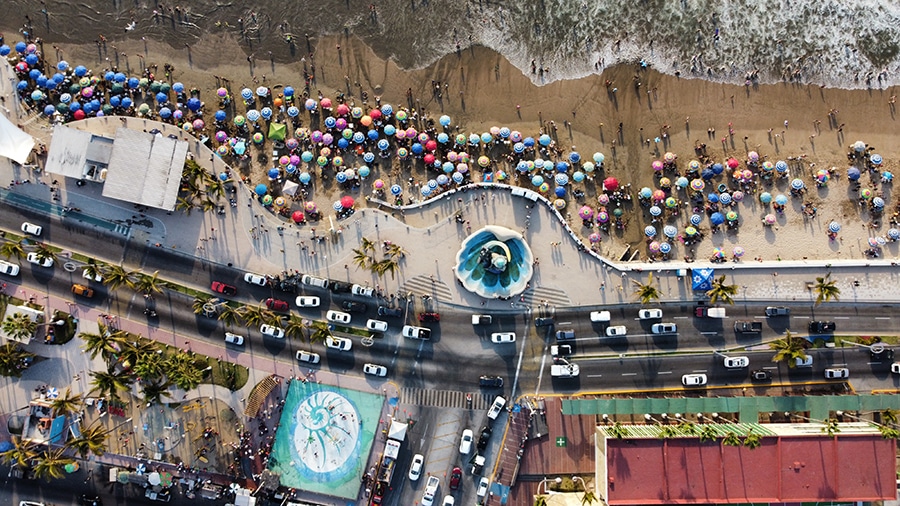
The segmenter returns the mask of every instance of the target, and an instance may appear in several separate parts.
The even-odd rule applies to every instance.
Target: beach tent
[[[271,140],[282,141],[285,139],[286,131],[286,125],[281,123],[273,122],[269,126],[268,138]]]
[[[20,129],[3,114],[0,112],[0,155],[8,158],[22,165],[26,163],[28,157],[35,145],[33,137]]]
[[[699,269],[692,269],[692,289],[695,291],[707,291],[711,289],[714,276],[714,269],[710,268],[701,268]]]
[[[295,196],[299,186],[298,184],[292,181],[288,180],[284,184],[282,188],[282,193],[291,196]]]

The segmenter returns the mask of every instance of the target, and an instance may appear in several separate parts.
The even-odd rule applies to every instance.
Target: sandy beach
[[[484,47],[466,47],[421,70],[403,70],[352,35],[318,37],[311,41],[312,57],[283,64],[281,54],[267,58],[264,44],[249,63],[245,46],[232,31],[211,31],[182,48],[121,29],[107,35],[105,47],[69,35],[59,42],[47,36],[43,45],[50,65],[61,59],[99,71],[112,66],[133,76],[146,66],[174,64],[171,79],[199,89],[204,100],[214,103],[214,91],[225,77],[234,96],[244,87],[291,85],[302,91],[304,70],[315,66],[312,94],[333,97],[342,92],[357,105],[362,105],[361,92],[368,93],[370,108],[378,95],[383,103],[406,104],[411,89],[412,105],[434,117],[446,113],[461,133],[482,133],[492,126],[506,126],[527,135],[552,134],[564,152],[578,150],[587,160],[596,151],[606,155],[605,170],[595,173],[595,181],[583,184],[585,202],[596,209],[600,179],[613,176],[636,192],[642,187],[659,188],[651,163],[668,151],[678,155],[677,168],[683,172],[699,144],[705,144],[710,160],[724,163],[729,156],[745,162],[750,151],[758,151],[762,161],[786,160],[790,165],[789,177],[772,185],[761,184],[760,191],[789,195],[788,181],[801,177],[810,190],[804,198],[792,198],[774,227],[763,226],[761,218],[771,211],[751,194],[733,209],[741,216],[738,231],[709,235],[691,251],[676,243],[671,258],[708,258],[716,247],[722,247],[730,257],[734,245],[745,248],[744,262],[760,257],[789,259],[862,258],[869,237],[886,235],[889,223],[883,218],[875,229],[846,178],[848,145],[861,139],[885,159],[881,170],[899,171],[900,148],[890,141],[897,120],[890,101],[897,89],[860,91],[794,84],[743,86],[670,76],[629,64],[606,69],[602,74],[538,86],[502,56]],[[598,245],[602,252],[621,252],[627,244],[647,257],[645,226],[651,222],[647,209],[636,206],[624,216],[629,222],[625,231],[611,230]],[[574,227],[586,238],[593,231],[579,226],[578,210],[582,203],[570,197],[567,209]],[[819,189],[814,183],[815,170],[835,168],[841,175]],[[879,185],[888,215],[898,206],[891,198],[891,185]],[[831,220],[843,225],[838,240],[830,240],[826,233]],[[670,223],[683,230],[691,214],[688,210]],[[889,243],[882,249],[886,258],[898,256],[897,243]],[[804,218],[802,204],[809,203],[817,209],[815,219]],[[8,44],[16,42],[15,26],[2,27]],[[249,176],[255,180],[263,178],[264,167],[254,163]],[[316,195],[326,208],[338,195]],[[440,100],[432,93],[433,82],[444,86]],[[29,127],[32,134],[47,136],[35,123]],[[390,182],[408,174],[395,172],[395,176],[379,175]],[[431,176],[414,172],[410,176],[423,181]],[[859,181],[869,188],[869,175],[864,174]],[[728,181],[727,176],[714,179],[715,184]]]

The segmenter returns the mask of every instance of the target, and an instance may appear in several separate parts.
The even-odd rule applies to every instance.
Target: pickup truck
[[[734,324],[734,331],[740,333],[758,333],[762,332],[763,327],[762,322],[756,321],[736,321]]]
[[[490,325],[492,322],[492,317],[489,315],[472,315],[471,321],[473,325]]]
[[[725,308],[720,307],[700,306],[695,307],[695,316],[699,318],[716,318],[720,319],[726,317],[726,313]]]
[[[578,364],[562,363],[564,364],[551,364],[551,376],[561,378],[573,378],[579,376],[580,369]]]

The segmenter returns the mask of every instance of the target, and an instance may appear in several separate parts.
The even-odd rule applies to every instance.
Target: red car
[[[421,322],[440,322],[440,314],[436,312],[426,312],[418,314],[418,320]]]
[[[461,481],[462,471],[460,467],[454,467],[452,471],[449,483],[450,490],[454,490],[458,489]]]
[[[265,304],[268,309],[275,311],[288,311],[289,307],[287,302],[282,300],[271,298],[265,299]]]
[[[232,296],[236,295],[236,288],[233,286],[222,283],[223,282],[214,281],[211,285],[212,291],[223,294],[223,295]]]

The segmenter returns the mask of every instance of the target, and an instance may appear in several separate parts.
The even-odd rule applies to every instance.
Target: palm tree
[[[177,202],[175,206],[175,210],[183,211],[186,216],[190,216],[191,213],[194,208],[194,203],[190,200],[183,197],[178,197]]]
[[[817,296],[816,297],[815,305],[817,306],[823,302],[827,302],[832,300],[837,301],[839,300],[840,290],[836,285],[836,281],[830,279],[831,273],[829,272],[823,277],[816,277],[816,283],[813,288]]]
[[[353,261],[354,265],[355,265],[361,269],[368,269],[373,262],[373,260],[364,250],[360,249],[353,249],[352,251],[354,254]]]
[[[153,403],[161,403],[163,397],[172,398],[171,394],[168,390],[169,384],[162,382],[149,381],[142,383],[142,392],[144,396],[144,400],[148,406]]]
[[[132,274],[119,265],[114,265],[110,264],[105,266],[102,270],[103,282],[109,289],[113,291],[122,286],[134,287],[134,282],[132,278]]]
[[[60,448],[57,450],[45,450],[39,458],[37,463],[33,469],[35,478],[42,478],[49,482],[52,479],[59,479],[65,476],[64,470],[66,465],[74,463],[74,459],[64,455],[66,448]]]
[[[21,468],[28,468],[30,463],[37,455],[36,445],[29,440],[25,440],[18,436],[12,436],[12,440],[13,448],[1,453],[0,456],[5,464],[9,464],[13,463]]]
[[[718,438],[717,431],[710,425],[706,424],[702,424],[699,431],[699,441],[702,443],[706,441],[714,441]]]
[[[314,331],[309,334],[309,343],[324,342],[327,338],[332,337],[332,333],[327,323],[322,321],[313,321],[311,327]]]
[[[142,353],[137,356],[131,371],[139,378],[143,381],[151,381],[162,377],[165,371],[164,358],[161,353],[154,352],[152,353]]]
[[[137,274],[137,278],[133,283],[133,289],[147,296],[157,293],[162,293],[167,284],[165,281],[159,279],[159,271],[154,271],[153,275],[148,275],[141,273]]]
[[[117,353],[125,343],[125,339],[123,334],[116,332],[110,332],[105,326],[101,325],[99,334],[81,332],[78,336],[85,342],[82,348],[85,352],[89,353],[93,360],[99,353],[107,362],[111,356]]]
[[[293,338],[303,338],[305,334],[304,335],[305,325],[302,319],[291,317],[285,324],[283,328],[286,336]]]
[[[706,294],[710,299],[710,304],[714,304],[719,300],[725,303],[733,305],[734,303],[733,297],[737,294],[739,288],[738,285],[726,285],[725,282],[726,276],[724,274],[713,281],[711,289],[706,292]]]
[[[743,444],[746,447],[751,450],[758,448],[761,444],[761,435],[754,433],[752,427],[746,435]]]
[[[24,249],[22,240],[21,239],[17,241],[4,241],[0,246],[0,255],[8,259],[15,258],[19,261],[27,255]]]
[[[157,355],[159,350],[155,341],[138,338],[135,340],[126,340],[118,356],[119,362],[129,369],[133,369],[139,363],[143,361],[150,356]]]
[[[99,276],[102,278],[101,268],[96,263],[94,259],[89,259],[88,263],[83,270],[86,276],[90,277],[91,279],[95,279]]]
[[[101,456],[106,452],[107,447],[106,440],[109,433],[102,425],[93,425],[86,428],[82,425],[80,432],[81,436],[70,440],[67,444],[68,447],[74,449],[82,458],[86,458],[90,454]]]
[[[385,273],[390,272],[392,281],[395,277],[395,273],[399,270],[399,265],[397,261],[393,258],[387,258],[380,261],[375,262],[372,266],[372,271],[376,274],[383,277]]]
[[[723,439],[722,444],[728,446],[742,446],[742,442],[740,438],[736,432],[732,431],[728,431]]]
[[[367,238],[362,236],[360,243],[360,249],[365,252],[373,252],[375,249],[375,243]]]
[[[235,308],[227,304],[221,304],[219,307],[219,313],[217,319],[223,322],[226,326],[231,327],[237,324],[241,320],[242,314],[239,308]]]
[[[660,292],[653,284],[653,272],[648,273],[648,279],[646,284],[642,284],[637,280],[632,280],[632,283],[636,286],[634,293],[642,303],[640,304],[648,304],[654,300],[658,300],[660,297]]]
[[[186,391],[194,389],[200,384],[206,372],[206,362],[201,359],[195,359],[193,355],[185,352],[181,352],[169,358],[165,364],[166,375],[169,381],[181,389]]]
[[[11,342],[0,346],[0,375],[10,377],[21,377],[23,371],[27,368],[26,364],[28,360],[33,360],[36,356],[35,354],[24,350],[18,342]]]
[[[224,182],[216,178],[212,178],[206,185],[206,194],[210,199],[217,200],[225,195],[225,189]]]
[[[78,394],[72,395],[70,387],[67,387],[63,395],[56,398],[51,401],[51,408],[53,411],[55,416],[66,415],[80,412],[83,404],[83,400],[82,395]]]
[[[132,379],[128,373],[117,373],[110,368],[106,371],[93,371],[89,374],[94,378],[91,383],[93,388],[90,392],[92,393],[96,392],[101,397],[107,397],[117,400],[119,399],[119,391],[126,391],[132,383]]]
[[[195,160],[189,158],[185,160],[182,174],[182,178],[188,180],[195,180],[202,177],[206,174],[206,170],[198,164]]]
[[[243,321],[246,327],[256,327],[265,322],[266,318],[263,310],[256,306],[246,305],[237,310],[240,317]]]
[[[388,246],[387,250],[387,254],[392,258],[398,258],[403,259],[409,252],[403,248],[399,245],[393,243]]]
[[[17,341],[25,341],[33,337],[37,329],[38,324],[27,315],[18,312],[6,317],[2,324],[2,331],[11,339]]]
[[[833,418],[829,418],[823,422],[823,426],[820,432],[826,433],[830,438],[835,438],[837,433],[841,432],[838,424],[838,420]]]
[[[217,209],[218,205],[217,203],[209,198],[204,198],[200,200],[200,201],[197,207],[204,213],[213,211]]]
[[[34,251],[36,257],[42,262],[49,259],[55,262],[56,260],[56,255],[54,251],[43,243],[37,245]]]
[[[785,337],[769,343],[769,347],[777,351],[771,360],[774,362],[786,362],[789,368],[796,368],[796,359],[805,360],[807,356],[805,350],[809,343],[806,339],[794,335],[788,330]]]

